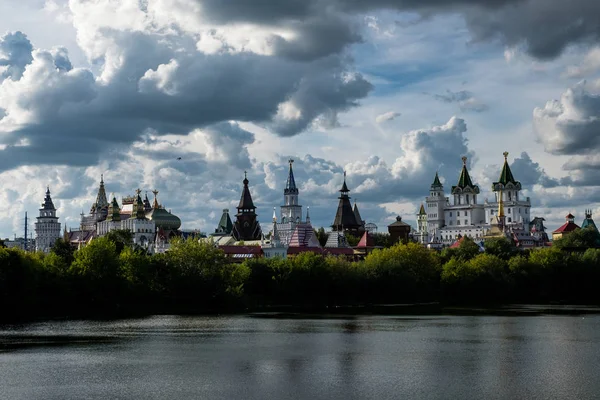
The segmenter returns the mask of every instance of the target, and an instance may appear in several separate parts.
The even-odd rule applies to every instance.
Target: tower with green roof
[[[520,181],[516,180],[508,162],[508,157],[509,153],[505,151],[503,154],[504,158],[504,162],[498,180],[492,183],[492,189],[494,193],[494,197],[491,202],[486,199],[485,206],[486,214],[485,216],[487,225],[497,216],[498,204],[501,198],[504,206],[505,222],[507,227],[517,227],[529,230],[529,224],[532,219],[530,214],[531,208],[530,198],[521,196],[522,185]]]
[[[459,178],[458,183],[452,187],[451,193],[454,195],[454,205],[462,205],[477,204],[477,195],[481,192],[478,186],[473,184],[469,173],[467,167],[467,157],[463,155],[462,160],[463,164]]]
[[[419,240],[426,244],[431,239],[429,236],[440,229],[445,225],[444,214],[444,209],[447,204],[448,200],[444,192],[444,188],[437,171],[436,171],[433,182],[430,186],[429,196],[427,197],[424,205],[422,205],[417,216],[417,221],[425,221],[424,229],[421,229],[422,225],[418,223],[419,231]]]
[[[467,165],[467,156],[462,156],[462,167],[456,184],[452,186],[451,191],[453,198],[452,205],[447,199],[443,209],[443,215],[444,225],[434,231],[444,245],[450,245],[456,242],[458,238],[466,236],[478,241],[483,235],[483,226],[485,218],[484,205],[478,202],[478,196],[480,192],[479,186],[474,184],[469,172]]]

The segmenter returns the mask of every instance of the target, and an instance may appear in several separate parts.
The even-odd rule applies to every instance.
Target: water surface
[[[163,316],[117,321],[66,321],[0,326],[0,399],[355,399],[591,399],[600,397],[600,315],[542,315],[538,316],[369,316],[320,318],[293,318],[245,316],[208,317]]]

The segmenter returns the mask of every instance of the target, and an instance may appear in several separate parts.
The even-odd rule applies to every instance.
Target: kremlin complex
[[[303,252],[342,256],[352,259],[359,259],[380,246],[375,245],[376,226],[363,220],[356,203],[351,204],[345,171],[343,184],[339,191],[338,203],[327,238],[320,238],[311,223],[309,207],[304,210],[299,198],[300,193],[293,173],[293,160],[289,160],[289,170],[283,194],[283,205],[273,208],[272,219],[262,225],[257,218],[257,208],[252,199],[250,182],[245,174],[235,215],[231,216],[229,209],[224,209],[215,231],[207,237],[197,231],[189,232],[181,230],[181,219],[159,202],[157,189],[152,191],[152,201],[138,188],[132,196],[123,197],[120,203],[114,195],[107,197],[104,180],[101,176],[95,203],[91,206],[89,214],[81,213],[80,226],[74,230],[62,229],[48,188],[35,224],[35,250],[48,252],[57,239],[62,238],[76,248],[84,246],[94,239],[115,230],[129,230],[132,234],[133,243],[151,253],[160,253],[168,251],[172,238],[192,238],[212,243],[222,249],[229,258],[240,260],[256,257],[288,257]],[[467,166],[467,158],[462,156],[462,168],[456,184],[451,186],[448,197],[437,172],[416,217],[416,230],[399,216],[388,227],[389,243],[412,240],[434,250],[458,246],[465,236],[473,239],[483,251],[486,239],[505,237],[519,247],[526,248],[552,246],[544,224],[545,219],[531,215],[531,199],[521,195],[522,185],[513,175],[505,151],[503,165],[497,181],[492,184],[492,197],[481,200],[479,187],[472,181]],[[580,228],[575,222],[575,217],[569,213],[564,224],[551,233],[551,239],[556,240]],[[581,228],[592,227],[597,230],[590,211],[586,210]],[[350,237],[359,242],[351,247]],[[12,246],[8,240],[4,244]]]

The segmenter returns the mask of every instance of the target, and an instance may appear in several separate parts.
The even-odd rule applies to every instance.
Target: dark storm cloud
[[[150,129],[161,135],[169,133],[185,135],[192,130],[230,120],[249,121],[265,126],[282,136],[296,135],[314,124],[329,128],[338,126],[337,115],[357,105],[372,89],[372,85],[361,75],[352,71],[352,60],[345,55],[348,45],[361,41],[361,27],[356,17],[368,12],[384,10],[415,11],[422,14],[451,13],[463,14],[474,40],[499,40],[508,45],[523,46],[533,57],[548,58],[556,56],[569,44],[597,41],[600,31],[600,3],[595,1],[519,0],[492,1],[460,0],[354,0],[260,1],[256,2],[200,0],[201,17],[227,28],[227,24],[248,23],[291,30],[292,36],[270,35],[268,42],[273,54],[261,55],[247,51],[206,54],[196,51],[194,35],[169,35],[159,28],[145,31],[141,28],[119,30],[99,22],[97,27],[79,21],[76,27],[81,37],[93,37],[84,51],[98,65],[102,80],[85,69],[73,69],[66,50],[35,51],[23,33],[9,34],[0,39],[0,74],[12,85],[0,94],[0,128],[11,133],[2,137],[0,143],[10,147],[0,153],[0,171],[27,163],[45,163],[91,165],[110,147],[128,146]],[[556,124],[573,137],[586,137],[599,126],[590,121],[562,121]],[[486,106],[473,100],[467,91],[440,95],[440,100],[454,102],[464,110],[482,111]],[[567,154],[580,148],[583,140],[568,138],[554,150],[557,154]],[[580,106],[592,116],[599,105],[589,96]],[[75,2],[80,12],[87,7],[86,2]],[[139,6],[143,13],[148,7]]]
[[[511,164],[511,170],[515,179],[521,182],[521,183],[524,188],[528,188],[535,184],[539,184],[546,188],[552,188],[560,185],[559,180],[549,177],[539,163],[533,161],[527,152],[522,152],[520,156],[515,158]]]
[[[600,37],[600,3],[595,0],[575,0],[566,2],[562,0],[375,0],[368,1],[358,0],[336,0],[332,1],[316,0],[299,1],[295,0],[275,2],[265,1],[247,3],[245,0],[234,0],[225,2],[213,0],[198,1],[207,15],[223,23],[244,21],[262,24],[283,25],[298,21],[306,21],[317,15],[342,13],[348,15],[380,10],[415,11],[425,15],[434,15],[440,13],[459,13],[463,15],[475,41],[499,40],[509,46],[524,46],[526,51],[536,58],[547,59],[557,57],[568,44],[597,42]],[[325,47],[341,48],[343,44],[353,43],[359,39],[354,35],[334,35],[326,38],[327,43]],[[336,45],[330,44],[336,40],[341,43]]]
[[[250,121],[269,125],[276,133],[287,136],[299,133],[321,115],[336,116],[338,111],[344,111],[352,107],[371,90],[371,85],[359,74],[346,72],[347,60],[335,54],[312,62],[297,62],[285,58],[265,56],[252,53],[207,55],[196,52],[183,54],[155,38],[138,33],[127,35],[116,33],[114,38],[122,51],[120,68],[112,74],[110,84],[98,84],[89,70],[72,68],[65,49],[48,52],[36,52],[27,81],[19,81],[8,95],[15,96],[12,114],[27,113],[33,116],[30,121],[0,140],[0,144],[9,145],[0,161],[0,170],[31,163],[66,163],[80,165],[96,163],[100,154],[113,146],[127,146],[149,130],[162,134],[186,134],[192,130],[231,120]],[[299,112],[299,116],[278,115],[278,104],[289,100]],[[217,135],[211,135],[212,142],[224,141]],[[23,140],[27,141],[28,146],[12,147]],[[32,91],[28,84],[36,86]]]

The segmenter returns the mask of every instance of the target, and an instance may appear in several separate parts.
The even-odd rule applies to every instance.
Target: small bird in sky
[[[177,160],[181,160],[182,158],[181,157],[177,157]]]

